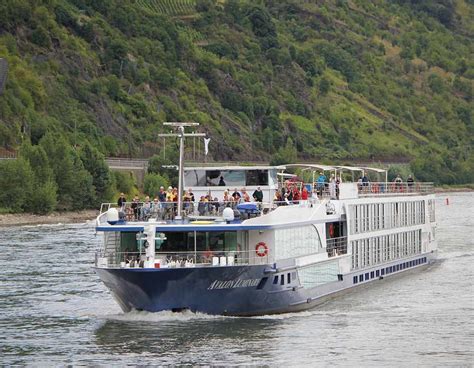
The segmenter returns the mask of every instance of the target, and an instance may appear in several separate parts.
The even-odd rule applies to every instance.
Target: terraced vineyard
[[[192,14],[196,12],[195,6],[196,4],[196,0],[137,0],[137,4],[141,7],[155,13],[174,16],[175,15],[188,15]]]

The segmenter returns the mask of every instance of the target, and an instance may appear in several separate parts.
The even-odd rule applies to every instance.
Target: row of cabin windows
[[[351,205],[349,210],[351,218],[350,226],[351,234],[355,234],[379,230],[423,224],[425,223],[425,200],[417,201],[392,202],[382,203],[376,203]]]
[[[403,232],[357,240],[351,242],[352,252],[352,269],[364,268],[370,266],[405,257],[421,253],[422,249],[421,230],[415,230],[411,231]]]
[[[422,257],[417,259],[410,261],[405,262],[395,265],[383,268],[363,274],[353,276],[353,284],[359,283],[390,274],[396,272],[410,268],[423,264],[427,262],[427,257]]]

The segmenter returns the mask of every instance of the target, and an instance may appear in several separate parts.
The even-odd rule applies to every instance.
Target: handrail
[[[270,263],[270,255],[268,251],[264,254],[258,254],[253,250],[244,251],[230,250],[207,250],[205,251],[171,251],[155,252],[155,262],[158,263],[160,268],[177,268],[203,266],[225,266],[255,264],[265,264]],[[136,268],[143,268],[147,259],[145,252],[123,252],[107,251],[102,249],[96,252],[96,266],[100,266],[105,258],[107,267]]]

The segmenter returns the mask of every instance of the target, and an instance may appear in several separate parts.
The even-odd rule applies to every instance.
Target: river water
[[[335,299],[312,311],[254,318],[214,317],[190,313],[153,313],[139,312],[123,314],[91,269],[95,249],[101,238],[94,235],[93,224],[18,227],[0,228],[0,365],[62,366],[67,365],[237,365],[363,367],[372,366],[469,367],[474,365],[473,271],[474,267],[474,193],[440,195],[437,202],[439,261],[427,270],[380,282],[373,286]],[[447,196],[451,204],[444,204]]]

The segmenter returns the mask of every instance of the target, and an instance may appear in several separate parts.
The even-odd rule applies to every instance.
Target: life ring
[[[262,257],[267,256],[268,254],[268,249],[267,245],[263,242],[258,242],[255,248],[257,256]]]
[[[334,236],[334,226],[331,222],[331,224],[329,224],[329,234],[330,238],[333,238]]]

